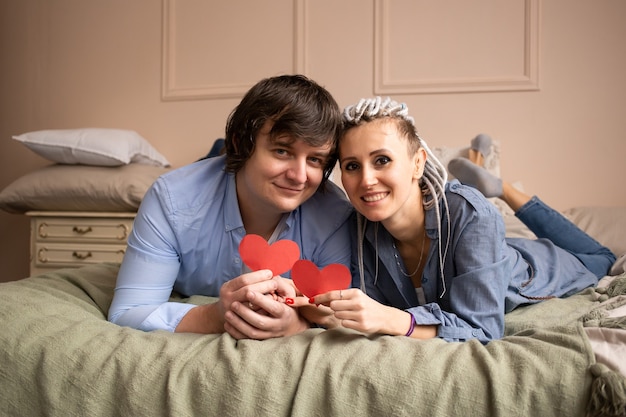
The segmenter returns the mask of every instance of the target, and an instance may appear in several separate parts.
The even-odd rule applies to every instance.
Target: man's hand
[[[277,281],[272,278],[272,272],[269,270],[261,270],[244,274],[223,284],[220,290],[220,295],[218,303],[220,307],[221,311],[220,315],[223,323],[224,314],[231,309],[234,302],[242,303],[247,302],[247,296],[250,291],[254,291],[263,294],[271,294],[275,293],[278,287]]]
[[[244,274],[229,281],[221,286],[219,299],[216,303],[199,306],[192,309],[182,319],[176,329],[176,332],[209,333],[221,333],[225,331],[224,325],[225,321],[224,317],[226,312],[232,310],[232,303],[247,303],[248,292],[252,291],[264,294],[273,294],[283,285],[272,279],[272,274],[270,270],[261,270]]]
[[[309,323],[299,315],[297,309],[292,308],[283,302],[275,299],[271,296],[257,292],[251,291],[247,294],[247,301],[243,303],[235,301],[231,304],[231,310],[225,313],[224,329],[232,336],[237,339],[251,338],[259,340],[296,334],[309,328]]]

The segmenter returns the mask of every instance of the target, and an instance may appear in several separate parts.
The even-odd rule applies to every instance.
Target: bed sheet
[[[146,332],[120,327],[106,321],[118,267],[114,264],[100,264],[77,269],[65,269],[0,285],[0,319],[4,325],[0,337],[0,415],[95,416],[126,415],[210,415],[305,416],[340,415],[448,416],[453,415],[524,416],[534,415],[549,416],[623,415],[626,407],[624,376],[597,361],[583,327],[586,321],[599,327],[607,324],[606,302],[620,298],[612,292],[618,285],[599,291],[588,289],[567,299],[556,299],[514,311],[506,316],[506,337],[483,345],[477,342],[449,343],[438,340],[421,341],[402,337],[361,334],[353,331],[312,329],[293,336],[262,341],[246,340],[238,341],[227,335],[174,334],[162,331]],[[211,298],[196,296],[177,300],[197,304],[215,301]],[[626,283],[626,275],[614,281]]]

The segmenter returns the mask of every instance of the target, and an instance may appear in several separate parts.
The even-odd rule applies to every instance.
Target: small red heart
[[[298,246],[294,241],[288,240],[279,240],[270,245],[265,239],[258,235],[252,234],[247,234],[242,240],[239,246],[239,250],[242,261],[253,271],[265,269],[271,270],[274,276],[279,275],[290,270],[295,262],[300,258],[300,251]]]
[[[350,270],[345,266],[341,264],[329,264],[321,270],[312,262],[307,260],[298,260],[293,266],[291,274],[292,280],[300,292],[309,298],[333,290],[345,289],[349,287],[351,282],[351,277]]]

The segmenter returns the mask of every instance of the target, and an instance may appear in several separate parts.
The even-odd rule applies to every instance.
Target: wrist
[[[405,335],[406,337],[410,337],[413,333],[415,329],[415,325],[416,325],[414,316],[410,313],[408,313],[410,317],[410,325]]]
[[[298,314],[296,323],[295,324],[289,334],[297,334],[302,332],[311,328],[313,323]]]
[[[175,332],[197,333],[204,334],[220,333],[224,332],[224,320],[216,303],[212,304],[209,304],[197,306],[189,310],[176,327]]]

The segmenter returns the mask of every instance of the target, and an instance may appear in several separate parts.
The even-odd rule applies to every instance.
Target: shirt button
[[[240,258],[234,258],[234,263],[236,264],[240,264],[241,261]]]
[[[427,283],[428,282],[428,278],[424,277],[422,279],[422,283]]]
[[[472,331],[472,335],[476,337],[478,337],[479,333],[479,331],[475,329],[473,330]]]

